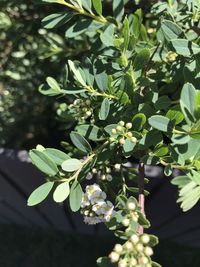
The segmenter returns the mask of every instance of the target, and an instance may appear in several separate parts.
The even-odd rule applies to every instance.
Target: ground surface
[[[45,230],[34,228],[27,228],[16,226],[0,225],[0,266],[3,267],[96,267],[95,260],[98,256],[105,255],[110,251],[114,243],[113,239],[109,237],[90,236],[77,234],[70,234],[61,232],[54,230]],[[200,249],[196,248],[189,248],[178,245],[177,244],[165,241],[161,241],[160,245],[156,248],[155,258],[161,263],[163,267],[200,267]]]

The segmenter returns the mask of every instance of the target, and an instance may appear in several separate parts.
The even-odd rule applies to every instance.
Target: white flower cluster
[[[152,266],[150,257],[153,255],[153,251],[151,247],[149,245],[150,239],[149,235],[145,234],[141,235],[133,234],[129,240],[124,244],[123,245],[119,244],[116,244],[113,250],[110,254],[109,257],[112,263],[117,263],[117,267],[150,267]],[[128,258],[125,256],[129,254]]]
[[[86,191],[83,197],[82,203],[81,206],[81,212],[84,216],[84,222],[91,225],[103,222],[109,222],[112,217],[114,213],[114,208],[113,204],[109,201],[106,201],[106,193],[102,191],[98,184],[94,184],[93,185],[89,185],[86,187]]]

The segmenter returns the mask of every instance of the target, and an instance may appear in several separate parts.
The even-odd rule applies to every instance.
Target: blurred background
[[[47,97],[40,94],[37,89],[45,80],[46,76],[52,76],[59,81],[63,78],[67,59],[80,59],[87,54],[87,40],[81,40],[77,42],[65,38],[65,33],[62,27],[52,30],[43,28],[41,22],[44,17],[62,9],[55,5],[40,5],[40,1],[22,0],[0,0],[0,184],[0,267],[65,267],[96,267],[95,260],[99,256],[108,254],[115,242],[114,237],[103,226],[93,227],[84,225],[80,215],[70,213],[67,204],[57,205],[50,198],[38,207],[30,208],[26,207],[26,200],[33,189],[44,181],[43,176],[30,164],[27,151],[40,143],[46,147],[50,146],[60,148],[60,142],[68,140],[68,133],[74,122],[66,111],[66,100]],[[189,266],[196,267],[200,266],[200,256],[199,252],[200,240],[200,228],[199,205],[184,215],[176,203],[176,188],[169,184],[170,178],[163,175],[163,170],[158,167],[154,168],[146,167],[146,173],[150,180],[148,188],[151,193],[147,200],[146,207],[147,216],[152,223],[151,232],[159,236],[161,241],[155,252],[155,259],[165,267],[185,267]],[[141,7],[145,13],[149,11],[149,7],[154,1],[140,1],[140,6],[134,4],[129,7],[133,11]],[[109,2],[106,10],[109,14]]]

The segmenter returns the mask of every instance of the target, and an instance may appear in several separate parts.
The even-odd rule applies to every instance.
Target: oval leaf
[[[81,206],[82,199],[83,193],[81,186],[78,181],[74,181],[74,183],[72,185],[70,192],[70,199],[69,197],[70,203],[70,207],[73,212],[75,212],[79,210]]]
[[[91,152],[92,150],[91,146],[90,145],[85,138],[78,133],[76,132],[71,132],[70,137],[73,143],[78,149],[87,154]]]
[[[72,159],[69,159],[63,162],[62,165],[61,164],[63,170],[67,172],[73,172],[81,168],[82,166],[82,165],[81,161],[75,158],[70,158]]]
[[[99,118],[100,120],[104,120],[108,117],[110,109],[110,101],[106,98],[105,98],[102,103],[101,106],[99,113]]]
[[[33,191],[28,200],[27,205],[29,206],[33,206],[38,204],[42,202],[48,195],[53,187],[54,183],[55,182],[48,182],[44,184],[39,187]]]
[[[30,151],[29,155],[31,159],[33,164],[41,171],[50,176],[55,176],[58,172],[59,171],[56,165],[44,152],[34,149]]]
[[[63,202],[69,195],[70,191],[69,182],[65,182],[61,184],[57,186],[57,187],[54,192],[53,197],[54,201],[58,203]]]

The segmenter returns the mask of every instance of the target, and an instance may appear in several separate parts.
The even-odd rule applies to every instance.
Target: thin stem
[[[64,5],[83,15],[90,17],[95,20],[99,22],[104,24],[108,22],[106,18],[101,15],[102,16],[97,16],[92,12],[90,13],[86,11],[82,8],[77,7],[71,4],[64,1],[65,0],[60,0],[60,2],[59,3]]]
[[[138,185],[139,189],[139,204],[141,208],[141,211],[144,215],[145,213],[145,204],[144,187],[145,171],[145,166],[143,162],[140,162],[139,165],[139,169],[138,167],[139,173]],[[138,232],[141,234],[143,234],[144,230],[143,226],[139,225]]]
[[[191,168],[194,166],[192,164],[188,165],[179,165],[171,164],[171,167],[175,169],[186,169]],[[170,164],[162,160],[160,160],[160,163],[165,166],[168,166]]]

